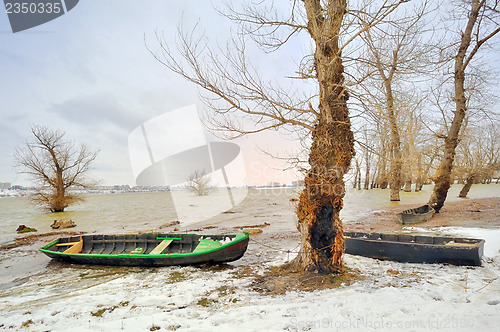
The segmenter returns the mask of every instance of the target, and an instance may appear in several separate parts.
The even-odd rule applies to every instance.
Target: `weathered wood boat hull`
[[[54,259],[81,264],[115,265],[122,266],[162,266],[181,265],[214,264],[229,262],[240,259],[247,249],[249,238],[248,234],[218,235],[176,234],[152,233],[144,234],[112,235],[88,235],[59,238],[39,249],[48,256]],[[80,252],[67,252],[72,248],[82,241]]]
[[[480,239],[445,237],[420,236],[416,235],[394,234],[367,233],[345,232],[345,252],[349,254],[357,255],[384,260],[391,260],[400,262],[417,263],[444,263],[458,265],[480,266],[484,248],[484,240]]]
[[[435,211],[430,205],[427,204],[420,207],[405,210],[397,214],[397,218],[400,223],[404,225],[407,224],[411,224],[423,222],[428,221],[434,215]]]

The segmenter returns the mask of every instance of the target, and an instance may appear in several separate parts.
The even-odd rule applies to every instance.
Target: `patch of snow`
[[[23,285],[0,292],[0,329],[20,330],[23,323],[28,322],[26,330],[77,331],[106,331],[115,330],[136,331],[159,327],[163,330],[192,331],[234,330],[243,331],[373,331],[377,330],[410,331],[446,330],[451,331],[494,330],[500,323],[498,312],[500,300],[500,255],[490,258],[480,267],[465,267],[436,264],[406,264],[345,255],[345,262],[348,268],[359,271],[362,278],[349,286],[342,286],[336,289],[307,292],[290,292],[284,295],[265,295],[253,291],[250,286],[252,278],[238,275],[244,267],[228,267],[221,270],[190,267],[173,267],[146,269],[84,268],[67,265],[49,268],[47,273],[33,277]],[[287,258],[281,254],[276,264]],[[263,267],[255,267],[256,272]]]

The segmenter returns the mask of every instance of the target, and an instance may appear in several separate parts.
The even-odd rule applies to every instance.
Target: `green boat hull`
[[[51,258],[77,264],[128,266],[162,266],[208,264],[216,264],[234,261],[242,257],[247,249],[249,238],[248,234],[207,235],[187,234],[147,233],[143,234],[109,235],[86,235],[60,238],[38,249]]]

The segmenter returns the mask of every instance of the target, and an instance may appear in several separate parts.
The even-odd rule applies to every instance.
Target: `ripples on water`
[[[35,228],[41,233],[53,231],[50,226],[55,219],[71,218],[77,225],[77,230],[89,232],[107,232],[111,231],[119,232],[126,227],[132,231],[147,228],[154,228],[175,218],[175,212],[170,204],[163,204],[169,193],[132,193],[130,194],[118,194],[86,195],[85,202],[69,207],[66,212],[56,213],[45,213],[41,210],[32,206],[29,198],[25,197],[0,199],[0,224],[3,230],[0,240],[0,244],[11,241],[18,226],[22,224]]]

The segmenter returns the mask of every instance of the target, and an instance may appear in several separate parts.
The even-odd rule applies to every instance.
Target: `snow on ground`
[[[359,271],[362,277],[349,286],[343,285],[336,289],[308,292],[290,292],[284,295],[266,295],[252,290],[248,267],[227,265],[222,267],[176,267],[154,268],[87,267],[50,262],[46,271],[32,277],[25,283],[0,292],[0,329],[26,331],[146,331],[150,330],[205,331],[370,331],[374,330],[410,331],[446,330],[451,331],[498,331],[500,324],[500,255],[485,258],[481,267],[465,267],[435,264],[406,264],[345,255],[345,261],[348,268]],[[272,263],[283,262],[288,258],[280,253]],[[262,272],[266,264],[252,266],[257,273]]]

